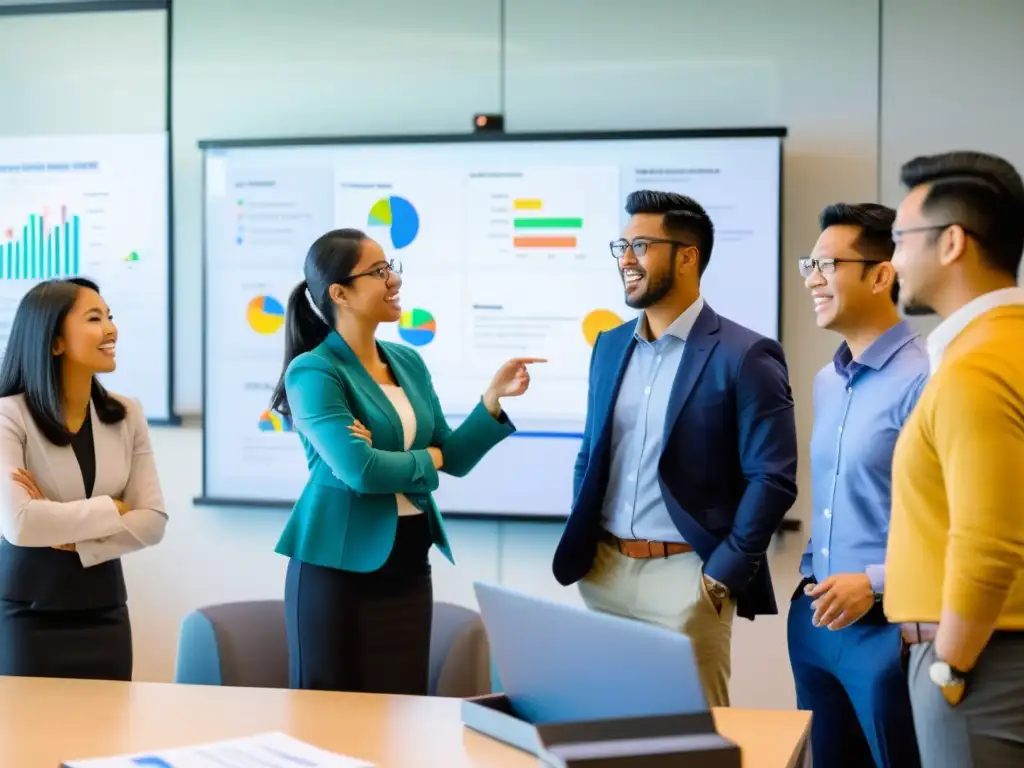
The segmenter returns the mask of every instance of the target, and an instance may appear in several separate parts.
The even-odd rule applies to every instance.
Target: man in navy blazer
[[[563,586],[577,582],[587,607],[667,627],[690,637],[709,705],[728,706],[733,613],[746,618],[778,613],[765,551],[796,496],[797,444],[793,401],[784,354],[780,344],[718,315],[700,296],[700,280],[710,261],[714,238],[713,225],[703,208],[693,199],[668,192],[638,191],[628,196],[625,210],[631,216],[621,239],[611,243],[629,306],[644,311],[639,318],[600,334],[593,347],[584,439],[574,468],[574,504],[553,559],[554,576]],[[738,270],[732,277],[740,285],[746,277]]]

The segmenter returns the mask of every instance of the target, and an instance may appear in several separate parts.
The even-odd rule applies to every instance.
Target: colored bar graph
[[[573,248],[577,247],[577,239],[573,236],[520,236],[513,238],[513,247],[518,248]]]
[[[27,222],[20,228],[20,237],[13,236],[17,229],[6,229],[6,242],[0,241],[0,280],[36,280],[75,276],[79,274],[80,258],[80,225],[78,216],[66,217],[66,209],[62,206],[60,222],[51,222],[40,214],[30,214]]]
[[[535,198],[522,198],[513,200],[513,208],[516,210],[541,210],[543,206],[542,200]]]
[[[583,218],[517,218],[513,221],[515,229],[580,229],[583,225]]]

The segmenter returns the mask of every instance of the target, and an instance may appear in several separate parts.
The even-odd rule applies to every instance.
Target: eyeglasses
[[[798,259],[798,265],[800,273],[805,278],[811,276],[816,269],[823,275],[834,274],[837,263],[850,263],[875,264],[884,263],[883,260],[829,258],[821,259],[808,257]]]
[[[688,247],[690,244],[679,241],[668,239],[644,237],[637,237],[631,241],[624,239],[614,240],[609,243],[611,253],[616,260],[623,259],[627,251],[631,249],[636,257],[640,258],[644,257],[650,245],[655,244],[669,244],[675,247]]]
[[[393,259],[384,264],[364,272],[349,275],[345,280],[347,282],[363,276],[370,276],[379,280],[388,280],[392,274],[402,275],[402,264],[400,260]]]
[[[903,235],[911,233],[932,231],[939,232],[954,226],[958,226],[968,235],[982,243],[983,239],[977,232],[957,222],[948,222],[943,224],[925,225],[892,230],[892,239],[895,244],[899,244],[900,239]]]

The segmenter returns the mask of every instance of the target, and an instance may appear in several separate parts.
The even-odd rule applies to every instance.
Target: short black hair
[[[648,190],[638,190],[629,194],[626,201],[626,211],[630,216],[640,214],[663,214],[663,227],[668,234],[674,238],[691,240],[698,250],[698,262],[699,274],[703,275],[709,265],[714,242],[714,226],[704,208],[693,198],[676,193]]]
[[[1024,249],[1024,181],[1011,163],[998,156],[974,151],[955,151],[933,155],[916,157],[903,165],[900,174],[901,181],[909,190],[926,183],[931,185],[922,204],[922,211],[939,217],[950,224],[958,224],[978,243],[984,259],[990,268],[1017,278]]]
[[[894,209],[875,203],[835,203],[825,207],[818,216],[821,232],[832,226],[850,225],[859,228],[859,233],[853,245],[856,250],[868,259],[883,261],[891,261],[895,248],[892,236],[892,229],[896,214]],[[894,279],[891,291],[892,302],[898,303],[899,295],[899,283]],[[864,272],[867,272],[871,265],[865,265]]]
[[[35,423],[50,442],[59,446],[69,446],[73,436],[67,428],[65,418],[61,359],[53,354],[53,348],[65,320],[82,288],[100,292],[97,284],[90,280],[78,277],[43,281],[31,288],[20,301],[15,313],[7,345],[0,368],[0,397],[24,394],[28,408]],[[122,421],[126,415],[125,406],[105,389],[94,376],[92,382],[91,399],[101,423],[112,424]]]

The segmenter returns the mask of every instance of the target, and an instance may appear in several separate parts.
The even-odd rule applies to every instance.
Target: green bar
[[[36,217],[33,213],[30,217],[28,228],[28,237],[26,245],[26,252],[28,264],[28,275],[32,278],[37,278],[37,266],[38,264],[36,250]]]
[[[29,226],[25,225],[23,228],[21,260],[22,265],[21,274],[22,279],[29,279]]]
[[[517,218],[513,220],[515,229],[578,229],[583,227],[583,218]]]
[[[39,277],[46,277],[45,270],[46,265],[45,256],[45,246],[44,221],[42,216],[37,216],[38,226],[36,242],[37,258],[39,266]]]
[[[79,269],[80,240],[79,229],[79,218],[77,215],[72,218],[73,224],[73,270],[72,275],[76,276],[80,274]]]
[[[61,276],[61,228],[59,224],[54,227],[55,249],[55,276]]]

